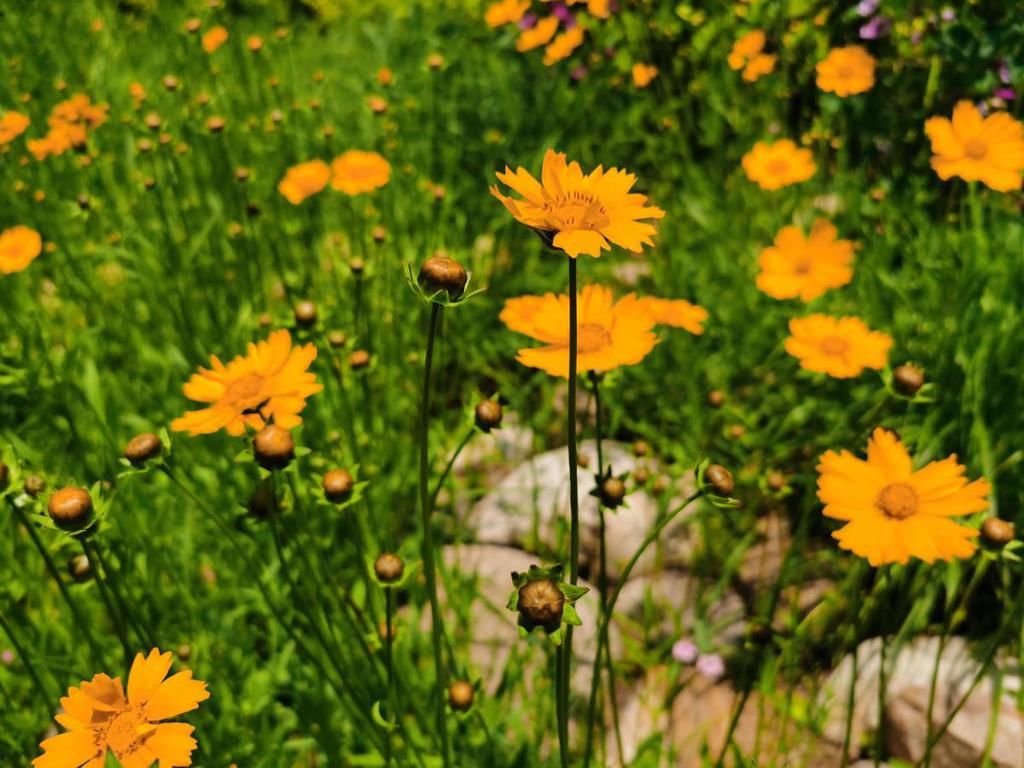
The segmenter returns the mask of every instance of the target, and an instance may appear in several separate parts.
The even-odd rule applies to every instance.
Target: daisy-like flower
[[[15,111],[5,111],[0,119],[0,145],[5,145],[11,142],[25,131],[31,122],[28,117]]]
[[[877,427],[868,443],[867,460],[859,459],[848,451],[824,453],[818,466],[818,497],[825,504],[824,515],[847,523],[833,534],[841,547],[867,559],[873,567],[893,563],[906,564],[911,557],[930,562],[970,556],[976,549],[973,540],[979,533],[950,519],[988,509],[987,495],[991,486],[984,480],[967,481],[964,467],[959,464],[955,455],[940,461],[933,461],[915,472],[907,450],[893,433]]]
[[[331,176],[330,167],[323,161],[318,159],[298,164],[288,169],[284,177],[278,184],[278,190],[292,205],[297,205],[309,197],[322,191],[326,186]]]
[[[788,353],[800,360],[801,367],[810,371],[827,374],[835,378],[851,378],[857,376],[866,368],[877,370],[884,368],[888,360],[888,352],[892,345],[892,338],[883,332],[873,331],[860,319],[852,316],[836,318],[820,314],[814,314],[801,318],[794,318],[789,321],[790,336],[785,340],[785,348]]]
[[[837,230],[831,223],[819,218],[812,227],[810,234],[807,238],[799,227],[789,225],[778,232],[772,245],[762,251],[759,258],[760,271],[756,279],[757,288],[775,299],[798,298],[805,302],[818,298],[828,290],[846,285],[852,279],[854,242],[837,238]]]
[[[171,425],[174,431],[187,431],[193,435],[210,434],[224,429],[233,436],[242,436],[247,426],[259,431],[270,421],[283,429],[292,429],[303,422],[299,414],[306,406],[306,399],[322,389],[314,374],[307,370],[318,354],[314,343],[293,349],[290,333],[286,330],[272,332],[266,341],[249,343],[246,356],[238,356],[225,365],[215,356],[211,355],[211,369],[200,368],[184,386],[184,393],[190,400],[210,404],[206,408],[189,412],[173,421]]]
[[[22,271],[42,252],[42,239],[38,232],[26,226],[15,226],[0,233],[0,273],[10,274]]]
[[[664,210],[648,205],[646,195],[629,192],[636,180],[635,175],[613,167],[606,171],[600,166],[586,176],[577,162],[566,163],[566,155],[549,149],[544,158],[540,183],[523,167],[514,172],[509,168],[496,174],[499,180],[524,198],[516,199],[502,195],[497,186],[491,188],[491,193],[501,201],[517,220],[535,230],[549,243],[574,258],[583,253],[597,257],[613,243],[633,252],[640,253],[644,245],[653,246],[651,238],[657,231],[655,226],[641,220],[663,218]]]
[[[222,46],[227,40],[229,36],[228,30],[222,26],[216,26],[204,33],[201,40],[202,47],[205,52],[209,54],[214,52]]]
[[[387,184],[390,178],[391,166],[387,160],[376,152],[368,152],[356,150],[350,150],[333,160],[331,167],[331,184],[332,188],[350,195],[355,195],[372,191]]]
[[[546,47],[543,61],[546,66],[550,66],[570,56],[582,43],[584,39],[584,28],[577,25],[559,35]]]
[[[516,49],[520,52],[525,52],[548,44],[554,36],[559,26],[559,19],[555,16],[549,16],[539,21],[530,28],[522,31],[516,43]]]
[[[766,43],[766,36],[763,30],[756,29],[745,34],[735,42],[727,60],[729,65],[733,70],[742,71],[742,78],[749,82],[754,82],[764,75],[773,71],[776,61],[776,55],[762,53]]]
[[[869,91],[874,86],[876,59],[859,44],[832,49],[825,58],[816,65],[817,76],[816,81],[818,88],[824,91],[834,93],[841,98]]]
[[[183,768],[192,764],[191,752],[198,746],[192,737],[193,727],[185,723],[161,722],[198,708],[199,703],[209,698],[206,683],[193,679],[191,670],[180,672],[167,678],[173,655],[153,649],[147,657],[137,653],[128,678],[127,695],[120,680],[101,673],[77,687],[71,687],[61,701],[63,712],[54,718],[66,731],[43,741],[41,747],[45,753],[32,761],[33,768],[104,768],[109,750],[123,768],[148,768],[159,761],[160,768]]]
[[[638,300],[638,308],[642,311],[647,312],[653,319],[656,325],[665,325],[676,328],[681,328],[695,335],[700,335],[704,333],[703,324],[708,319],[708,311],[702,307],[680,299],[675,300],[650,297],[643,297]]]
[[[518,23],[530,7],[530,0],[499,0],[488,7],[485,13],[485,20],[489,27],[494,28],[512,23]]]
[[[637,63],[632,66],[632,77],[634,85],[639,88],[646,88],[654,79],[658,74],[658,67],[641,63]]]
[[[925,122],[925,131],[930,140],[933,153],[930,164],[941,179],[947,180],[955,176],[968,181],[980,181],[992,189],[1003,192],[1021,189],[1024,166],[1024,126],[1005,112],[996,112],[984,118],[974,103],[965,100],[958,103],[954,109],[952,119],[934,116]]]
[[[759,142],[742,158],[742,166],[748,178],[766,190],[776,190],[780,188],[805,181],[815,174],[816,168],[811,151],[805,148],[799,148],[791,139],[781,139],[773,143]]]

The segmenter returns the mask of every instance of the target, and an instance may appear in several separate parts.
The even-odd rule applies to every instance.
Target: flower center
[[[854,70],[851,66],[847,65],[843,65],[838,67],[837,72],[839,79],[846,80],[852,79],[854,76]]]
[[[155,727],[146,720],[139,709],[131,708],[118,715],[111,723],[107,732],[107,744],[121,763],[144,744],[146,738],[155,731]]]
[[[798,275],[807,275],[811,270],[811,258],[804,256],[796,260],[793,267],[794,272]]]
[[[826,337],[821,343],[821,348],[826,354],[839,356],[846,353],[849,348],[849,344],[847,340],[837,337]]]
[[[578,353],[591,353],[599,351],[603,349],[611,344],[611,333],[601,325],[585,323],[578,326],[577,345],[577,349]]]
[[[980,139],[972,139],[965,143],[965,153],[969,159],[979,160],[986,156],[987,150],[987,146],[985,142]]]
[[[877,508],[890,519],[903,520],[916,514],[918,507],[918,497],[913,488],[908,483],[893,483],[883,488],[876,501]]]
[[[230,383],[225,394],[224,399],[227,403],[244,407],[258,404],[263,398],[261,397],[263,386],[265,382],[261,375],[254,373],[249,373]]]
[[[789,163],[784,159],[773,159],[768,164],[767,168],[770,173],[775,176],[783,176],[789,171]]]
[[[599,198],[589,192],[583,191],[574,191],[559,196],[545,203],[544,209],[550,219],[556,224],[555,228],[561,231],[571,229],[597,230],[610,224],[610,219],[604,206]]]

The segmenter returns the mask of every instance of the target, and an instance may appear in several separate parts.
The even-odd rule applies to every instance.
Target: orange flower
[[[138,82],[132,82],[129,87],[129,92],[131,97],[135,103],[136,106],[146,99],[147,94],[143,85]]]
[[[931,165],[941,179],[948,180],[955,176],[968,181],[980,181],[992,189],[1003,192],[1021,189],[1024,166],[1024,126],[1005,112],[997,112],[983,118],[979,110],[968,100],[958,102],[953,112],[952,120],[940,117],[929,118],[925,124],[925,131],[931,141],[932,152]]]
[[[763,76],[769,74],[774,70],[777,58],[774,54],[761,54],[754,55],[743,69],[742,78],[748,82],[755,82]]]
[[[788,226],[779,231],[772,245],[764,249],[759,256],[760,273],[756,277],[757,288],[775,299],[799,298],[806,303],[824,294],[827,290],[845,285],[852,279],[853,241],[836,239],[837,229],[825,219],[817,219],[806,239],[800,227]]]
[[[799,148],[792,140],[782,139],[773,143],[759,142],[742,158],[742,165],[749,179],[757,183],[762,189],[774,190],[809,179],[815,174],[816,168],[811,151],[805,148]]]
[[[662,218],[665,211],[647,204],[647,196],[629,192],[636,180],[635,175],[613,167],[607,171],[600,166],[586,176],[577,162],[566,163],[566,155],[549,149],[544,156],[541,184],[523,167],[514,172],[508,167],[497,175],[498,179],[525,198],[515,199],[502,195],[496,185],[490,192],[501,201],[517,220],[537,231],[549,244],[574,258],[583,253],[596,257],[604,250],[610,249],[609,241],[633,252],[641,252],[644,245],[654,246],[651,237],[657,233],[655,226],[640,220]]]
[[[888,351],[892,345],[892,338],[887,334],[871,330],[861,319],[854,317],[835,318],[821,314],[815,314],[802,318],[794,318],[789,321],[790,336],[785,340],[785,348],[787,352],[800,360],[801,367],[810,371],[827,374],[835,378],[851,378],[857,376],[866,368],[880,370],[888,363]]]
[[[611,0],[587,0],[588,12],[593,16],[604,19],[610,17],[611,8],[610,10]]]
[[[554,36],[560,23],[556,16],[549,16],[536,23],[532,28],[522,31],[516,43],[516,49],[520,52],[525,52],[548,44]]]
[[[519,22],[530,7],[530,0],[500,0],[488,7],[485,13],[485,20],[489,27],[494,28],[507,24]]]
[[[11,142],[25,131],[31,122],[28,117],[20,113],[13,111],[5,111],[0,119],[0,145],[5,145]]]
[[[917,471],[913,470],[911,457],[896,435],[877,427],[868,443],[867,460],[859,459],[847,451],[824,453],[818,466],[818,497],[825,505],[823,515],[847,523],[832,534],[841,548],[866,558],[873,567],[893,563],[906,564],[912,556],[928,563],[969,556],[977,549],[972,540],[979,531],[957,524],[952,518],[982,511],[988,508],[987,495],[991,488],[985,480],[967,481],[964,467],[959,464],[955,455],[941,461],[933,461]]]
[[[79,93],[55,105],[48,120],[50,127],[57,127],[78,126],[84,129],[94,129],[103,124],[108,118],[109,105],[104,103],[100,104],[93,104],[88,95]]]
[[[377,82],[382,86],[386,87],[392,84],[394,79],[393,71],[387,67],[381,67],[377,73]]]
[[[658,74],[658,67],[641,63],[637,63],[632,66],[632,78],[635,86],[639,88],[646,88]]]
[[[221,47],[229,39],[229,31],[223,26],[216,26],[204,33],[201,40],[202,48],[206,53],[211,54]]]
[[[331,167],[331,184],[332,188],[350,195],[355,195],[375,190],[387,184],[390,178],[391,167],[389,162],[378,153],[355,150],[350,150],[333,160]]]
[[[691,303],[685,300],[673,300],[650,297],[643,297],[638,300],[637,305],[638,310],[648,313],[657,325],[666,325],[677,328],[681,328],[695,335],[700,335],[704,333],[703,324],[709,316],[707,310],[700,306]]]
[[[247,426],[259,431],[270,421],[285,429],[292,429],[303,422],[298,414],[304,409],[306,399],[322,389],[314,374],[306,371],[318,354],[314,343],[293,349],[290,333],[286,330],[272,332],[266,341],[249,343],[246,356],[237,356],[225,366],[216,356],[211,356],[211,369],[200,368],[184,386],[184,393],[190,400],[211,404],[207,408],[190,412],[172,422],[172,430],[189,432],[193,435],[208,434],[224,429],[231,435],[242,436]]]
[[[584,37],[584,30],[581,26],[577,25],[559,35],[546,47],[543,61],[545,65],[550,66],[568,57],[582,44]]]
[[[776,61],[776,56],[763,53],[766,42],[766,36],[764,31],[759,28],[747,33],[736,41],[728,57],[728,63],[731,68],[738,71],[743,70],[742,76],[744,80],[752,82],[773,71]]]
[[[26,226],[15,226],[0,233],[0,273],[11,274],[24,270],[42,252],[42,239],[38,232]]]
[[[187,724],[160,722],[196,709],[201,702],[209,698],[206,683],[193,679],[191,671],[184,671],[167,678],[173,655],[153,649],[147,658],[137,653],[130,671],[126,695],[120,679],[100,673],[78,687],[69,687],[67,696],[60,699],[63,712],[54,719],[67,730],[42,742],[43,755],[32,761],[33,768],[100,768],[107,764],[108,751],[113,754],[118,764],[135,768],[147,768],[157,762],[164,768],[191,766],[191,754],[197,745],[192,737],[193,727]]]
[[[867,92],[873,87],[875,80],[875,59],[861,45],[833,48],[826,57],[816,65],[817,76],[816,83],[821,90],[834,93],[841,97]]]
[[[309,197],[322,191],[326,186],[330,178],[330,167],[323,161],[318,159],[298,164],[288,169],[283,179],[279,182],[278,190],[292,205],[297,205]]]
[[[255,53],[263,49],[264,41],[260,35],[250,35],[247,39],[247,47],[249,51]]]

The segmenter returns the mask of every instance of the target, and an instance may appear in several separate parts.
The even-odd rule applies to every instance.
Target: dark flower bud
[[[247,506],[251,515],[258,520],[265,520],[275,513],[277,506],[277,501],[272,487],[266,483],[261,483],[255,490],[249,498]]]
[[[633,452],[636,457],[644,457],[648,455],[650,451],[649,444],[642,440],[636,440],[633,445]]]
[[[67,566],[69,574],[76,582],[81,583],[89,580],[92,575],[91,564],[88,558],[85,554],[77,554],[69,559]]]
[[[893,384],[896,390],[901,394],[908,397],[913,397],[921,389],[925,382],[924,372],[919,368],[910,364],[905,364],[897,367],[892,371],[893,377]]]
[[[451,709],[457,712],[465,712],[471,709],[474,701],[475,691],[473,686],[468,681],[462,680],[457,680],[451,683],[448,693],[448,698]]]
[[[533,625],[546,627],[560,623],[565,602],[565,596],[555,581],[547,579],[529,581],[519,588],[517,605],[519,613],[526,622]]]
[[[89,210],[91,206],[91,202],[89,197],[83,193],[79,195],[77,199],[77,203],[80,209],[84,211]]]
[[[606,508],[615,509],[622,504],[626,494],[626,488],[624,482],[620,479],[616,477],[607,477],[601,483],[599,490],[599,500]]]
[[[716,409],[721,408],[724,404],[726,400],[725,394],[720,390],[715,389],[709,392],[707,396],[707,402],[710,407]]]
[[[663,493],[668,489],[669,483],[668,479],[665,475],[660,475],[654,479],[651,489],[653,493],[659,495]]]
[[[58,526],[68,528],[78,528],[87,521],[92,511],[93,505],[90,495],[86,490],[75,487],[66,487],[55,492],[50,498],[47,509],[50,517]]]
[[[404,561],[398,555],[391,553],[383,553],[376,558],[374,565],[374,572],[376,576],[382,583],[389,584],[398,581],[402,576],[404,572]]]
[[[26,477],[23,484],[23,489],[26,494],[34,498],[44,491],[46,487],[46,480],[40,475],[33,474]]]
[[[302,301],[295,305],[293,312],[296,324],[306,328],[310,327],[316,322],[317,316],[317,309],[315,304],[310,301]]]
[[[213,116],[207,120],[206,126],[209,131],[213,133],[218,133],[224,130],[226,124],[224,118],[217,116]]]
[[[989,517],[982,523],[981,530],[982,538],[989,544],[994,547],[1000,548],[1011,542],[1015,536],[1015,528],[1013,524],[1007,521],[994,517]]]
[[[152,433],[141,433],[130,440],[124,450],[124,457],[134,465],[139,465],[160,455],[163,449],[162,443],[159,437]]]
[[[383,243],[387,236],[387,230],[382,226],[377,225],[372,230],[371,235],[375,243]]]
[[[648,468],[641,466],[635,468],[632,474],[633,479],[637,485],[645,485],[649,478],[649,473]]]
[[[468,274],[461,264],[446,256],[435,255],[425,261],[419,270],[418,282],[423,291],[428,295],[432,295],[440,291],[445,291],[451,300],[456,300],[463,295],[468,279]]]
[[[475,416],[475,423],[482,431],[487,432],[500,427],[503,419],[503,410],[501,404],[494,400],[488,399],[480,402],[476,407],[474,412]]]
[[[352,258],[349,263],[349,268],[354,275],[359,276],[365,271],[365,261],[360,258]]]
[[[295,445],[290,431],[270,423],[257,433],[253,441],[254,454],[258,464],[265,469],[270,470],[283,469],[291,462],[295,454]]]
[[[322,481],[322,487],[326,498],[330,501],[336,503],[340,503],[345,501],[351,496],[354,486],[354,480],[351,474],[345,469],[333,469],[324,474]]]
[[[352,369],[359,369],[366,368],[370,362],[370,354],[365,350],[354,350],[349,357],[349,364]]]
[[[331,347],[336,348],[342,347],[346,344],[347,340],[345,333],[335,330],[329,332],[327,338]]]
[[[722,466],[717,464],[712,464],[707,467],[704,473],[704,479],[716,495],[724,497],[729,497],[734,490],[734,481],[732,475],[729,470]]]

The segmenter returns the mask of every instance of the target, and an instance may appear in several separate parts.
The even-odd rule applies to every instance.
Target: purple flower
[[[521,30],[528,30],[534,27],[538,20],[537,16],[534,14],[526,14],[521,19],[518,25]]]
[[[704,676],[712,680],[719,680],[725,673],[725,663],[721,656],[717,654],[709,654],[700,657],[696,663],[697,670]]]
[[[956,18],[956,14],[955,10],[949,7],[946,7],[941,10],[940,16],[943,21],[948,23],[953,22]]]
[[[552,12],[563,24],[567,29],[575,26],[575,17],[566,4],[562,2],[558,2],[552,6]]]
[[[873,15],[880,5],[880,0],[861,0],[856,7],[856,10],[859,15],[863,17],[868,17]]]
[[[672,647],[672,657],[681,664],[692,664],[699,659],[699,650],[696,644],[689,640],[679,640]]]
[[[1014,88],[1009,87],[1000,87],[995,90],[994,94],[996,97],[1007,101],[1014,100],[1016,96]]]
[[[4,649],[2,653],[0,653],[0,660],[4,664],[8,666],[12,664],[15,658],[14,652],[10,649]]]
[[[891,29],[891,21],[886,17],[880,15],[874,17],[861,27],[859,31],[860,38],[867,40],[872,40],[887,36]]]
[[[1001,82],[1005,84],[1010,84],[1012,81],[1012,72],[1008,63],[1005,59],[1000,61],[998,69],[998,76]]]
[[[579,81],[583,79],[587,76],[588,72],[587,68],[582,65],[577,65],[571,72],[571,78],[576,81]]]

